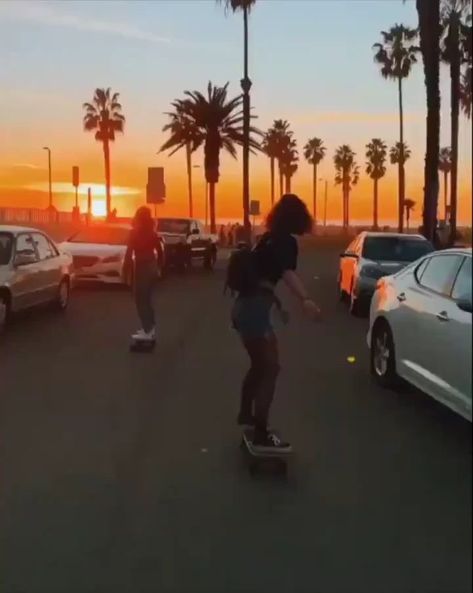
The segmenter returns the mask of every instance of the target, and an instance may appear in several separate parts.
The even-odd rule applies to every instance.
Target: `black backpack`
[[[260,280],[256,257],[256,252],[269,242],[269,234],[263,236],[253,249],[245,244],[240,246],[231,253],[228,264],[225,286],[225,292],[229,289],[232,295],[239,294],[248,294],[257,290]]]

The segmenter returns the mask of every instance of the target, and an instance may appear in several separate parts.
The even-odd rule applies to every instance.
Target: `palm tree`
[[[196,149],[200,147],[204,140],[204,135],[191,119],[182,113],[180,103],[175,101],[172,105],[175,111],[166,113],[170,120],[162,129],[163,132],[170,132],[170,136],[166,142],[162,145],[159,152],[166,151],[172,149],[169,156],[171,156],[182,148],[185,148],[188,188],[189,212],[189,216],[193,218],[193,202],[192,179],[192,154]]]
[[[387,146],[385,142],[378,138],[374,138],[366,146],[366,156],[367,160],[366,165],[366,172],[373,180],[373,228],[378,230],[378,184],[380,179],[385,175],[386,171],[385,165],[387,154]]]
[[[304,157],[313,167],[313,211],[314,225],[317,225],[317,169],[318,165],[323,159],[325,155],[326,149],[321,138],[314,137],[314,138],[309,139],[304,148]]]
[[[465,59],[465,42],[468,35],[468,29],[465,22],[466,10],[466,2],[462,0],[442,0],[441,7],[441,21],[443,32],[442,59],[449,64],[451,87],[450,91],[451,103],[451,153],[450,194],[450,242],[453,246],[456,235],[457,201],[458,155],[458,142],[461,87],[461,66]]]
[[[251,229],[249,206],[249,156],[251,144],[250,133],[250,91],[252,83],[248,75],[248,16],[252,6],[255,4],[256,0],[218,0],[218,2],[224,2],[226,10],[231,10],[234,12],[241,11],[243,14],[244,38],[244,73],[241,82],[241,86],[243,93],[243,202],[244,226],[247,240],[250,241]]]
[[[110,160],[110,143],[114,141],[116,133],[123,133],[125,122],[125,116],[121,113],[122,107],[118,100],[119,98],[119,93],[111,93],[111,88],[97,88],[94,93],[92,103],[84,103],[83,108],[85,112],[83,119],[83,126],[85,131],[95,131],[95,140],[102,143],[104,157],[105,175],[106,199],[106,210],[107,218],[109,218],[111,213],[111,183]]]
[[[460,94],[461,106],[465,116],[469,119],[471,118],[472,104],[472,68],[471,63],[465,68],[465,70],[462,75]]]
[[[228,99],[228,83],[222,87],[214,86],[209,82],[206,96],[198,91],[185,91],[185,98],[174,102],[174,104],[182,115],[191,121],[193,126],[202,133],[202,141],[204,145],[204,163],[206,179],[209,189],[210,224],[212,233],[216,233],[215,186],[219,182],[220,150],[224,148],[232,157],[237,158],[236,145],[243,145],[243,130],[242,95]],[[259,149],[259,143],[250,135],[250,146],[254,149]],[[259,131],[250,126],[250,130],[253,134],[262,135]]]
[[[297,163],[299,159],[296,147],[296,141],[289,136],[287,136],[279,152],[279,165],[280,175],[285,181],[285,193],[291,193],[291,186],[292,178],[298,168],[298,164]]]
[[[262,151],[270,158],[270,170],[271,192],[271,206],[274,206],[275,194],[275,163],[279,155],[279,144],[280,138],[278,132],[273,127],[268,129],[263,138],[262,145]]]
[[[440,36],[441,32],[440,19],[440,0],[416,0],[416,4],[419,20],[420,49],[423,61],[427,108],[426,129],[426,145],[424,175],[423,222],[422,226],[425,237],[432,242],[436,242],[437,212],[439,185],[438,169],[440,126]]]
[[[416,29],[412,29],[401,24],[396,24],[388,31],[381,31],[382,43],[377,43],[372,46],[376,51],[374,59],[381,67],[381,73],[384,78],[389,79],[396,80],[398,84],[399,118],[399,141],[402,150],[404,143],[403,108],[403,104],[402,81],[409,76],[413,65],[417,62],[416,54],[419,49],[414,45],[418,34]],[[402,157],[399,162],[398,169],[399,186],[398,187],[398,206],[399,232],[402,232],[403,222],[403,205],[405,189],[405,183],[403,163]]]
[[[439,157],[439,163],[438,165],[439,171],[443,173],[444,177],[444,217],[447,221],[448,213],[448,176],[451,171],[452,163],[452,152],[450,147],[445,147],[440,150]]]
[[[409,231],[410,215],[411,211],[415,208],[416,203],[413,199],[406,198],[404,201],[404,205],[406,221],[406,227]]]
[[[290,129],[289,121],[285,120],[279,119],[274,121],[273,128],[275,135],[277,150],[276,148],[277,155],[279,174],[279,194],[281,197],[284,192],[283,182],[284,180],[284,176],[281,163],[285,153],[291,148],[295,148],[296,142],[292,138],[293,133]]]
[[[349,226],[349,201],[351,188],[356,185],[359,179],[359,168],[356,162],[354,153],[350,146],[346,145],[342,145],[336,149],[334,157],[334,163],[336,171],[335,183],[342,186],[343,210],[343,227],[346,231]]]

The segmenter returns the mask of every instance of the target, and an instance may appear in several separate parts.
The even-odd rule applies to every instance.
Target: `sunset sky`
[[[170,157],[155,154],[165,139],[161,131],[170,102],[187,90],[205,90],[208,81],[221,85],[229,81],[231,94],[238,94],[242,68],[242,15],[229,15],[213,0],[158,0],[153,2],[75,1],[44,2],[1,0],[0,9],[0,205],[47,206],[47,155],[41,148],[46,145],[52,148],[54,190],[59,208],[69,210],[73,204],[71,165],[80,165],[82,196],[91,184],[98,200],[103,192],[103,163],[101,146],[82,130],[82,102],[90,100],[96,87],[110,87],[119,93],[127,121],[125,133],[112,146],[112,181],[115,187],[114,206],[125,216],[143,201],[148,166],[164,165],[168,200],[160,210],[165,215],[185,215],[187,201],[184,153]],[[301,149],[310,136],[320,136],[325,142],[328,154],[320,167],[320,177],[329,181],[328,220],[335,220],[341,216],[341,189],[334,186],[333,152],[338,145],[348,142],[354,150],[364,173],[351,198],[353,220],[370,220],[372,208],[372,182],[364,172],[366,143],[373,137],[382,137],[390,146],[398,139],[397,84],[382,79],[373,60],[372,44],[380,40],[380,31],[398,22],[417,27],[416,3],[397,0],[259,0],[250,16],[250,76],[253,82],[252,102],[259,129],[267,129],[275,118],[288,119]],[[421,210],[425,129],[425,94],[421,63],[404,84],[405,136],[414,156],[407,164],[407,196],[417,201],[416,218]],[[241,162],[224,156],[221,163],[221,181],[217,189],[217,215],[223,219],[241,216]],[[471,221],[471,125],[462,115],[460,123],[460,222]],[[251,198],[261,200],[264,211],[269,205],[269,161],[262,155],[251,160]],[[396,168],[390,165],[380,185],[380,217],[387,222],[396,218]],[[448,69],[442,66],[442,146],[449,144],[449,90]],[[301,159],[292,189],[311,202],[311,167]],[[202,168],[193,170],[196,213],[203,217],[204,183]],[[196,152],[193,163],[203,165],[202,153]]]

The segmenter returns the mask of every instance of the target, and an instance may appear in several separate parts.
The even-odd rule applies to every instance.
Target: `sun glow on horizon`
[[[98,218],[107,216],[106,215],[106,204],[104,200],[92,200],[92,215]]]

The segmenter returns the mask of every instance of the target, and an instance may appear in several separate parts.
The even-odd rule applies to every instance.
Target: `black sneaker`
[[[282,440],[279,435],[273,432],[269,431],[264,437],[256,437],[253,442],[253,446],[256,451],[262,453],[272,453],[277,452],[286,453],[290,453],[292,450],[290,443]]]
[[[242,426],[253,427],[255,424],[255,419],[253,415],[249,415],[241,413],[238,416],[237,421],[238,425]]]

